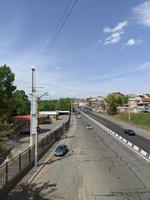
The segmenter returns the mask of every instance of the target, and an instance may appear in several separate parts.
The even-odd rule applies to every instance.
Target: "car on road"
[[[58,145],[54,152],[54,155],[57,156],[64,156],[67,152],[68,150],[67,145],[63,144],[59,145]]]
[[[130,135],[135,136],[135,132],[133,130],[129,129],[125,129],[124,132],[126,134]]]
[[[91,130],[94,128],[89,124],[87,124],[86,127],[86,129]]]

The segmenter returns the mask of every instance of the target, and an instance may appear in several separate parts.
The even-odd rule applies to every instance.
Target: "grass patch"
[[[132,124],[142,126],[140,127],[150,128],[150,113],[131,113],[131,122]],[[128,113],[120,113],[122,114],[118,114],[114,116],[116,119],[123,121],[128,122]]]

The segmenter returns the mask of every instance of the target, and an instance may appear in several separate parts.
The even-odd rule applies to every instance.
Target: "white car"
[[[81,117],[81,115],[78,115],[78,119],[82,118]]]
[[[92,126],[88,124],[87,126],[86,124],[86,129],[91,130],[94,128]]]

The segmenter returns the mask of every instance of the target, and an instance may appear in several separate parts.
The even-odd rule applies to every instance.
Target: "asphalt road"
[[[78,119],[77,116],[73,116],[71,123],[71,127],[67,135],[60,140],[59,143],[66,143],[69,148],[69,152],[62,158],[57,158],[53,156],[53,148],[45,155],[44,160],[41,160],[38,167],[30,171],[27,175],[13,190],[6,199],[9,200],[21,200],[32,199],[43,200],[47,199],[54,200],[150,200],[150,164],[130,149],[119,142],[114,138],[103,131],[96,125],[85,117]],[[93,126],[93,130],[86,130],[86,124],[89,123]]]
[[[88,110],[85,113],[87,114],[94,119],[104,125],[117,133],[121,136],[125,138],[126,139],[139,147],[144,150],[148,153],[150,153],[150,140],[147,139],[141,136],[136,134],[136,136],[130,136],[124,133],[124,128],[118,124],[102,117],[101,116],[97,116],[97,115]]]

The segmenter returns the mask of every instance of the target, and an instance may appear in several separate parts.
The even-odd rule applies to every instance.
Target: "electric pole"
[[[33,135],[35,135],[35,164],[37,167],[38,157],[38,142],[37,127],[37,102],[36,89],[35,74],[35,69],[36,68],[32,67],[32,93],[31,97],[32,95],[31,99],[32,97],[31,102],[31,112],[29,113],[31,113],[30,117],[31,115],[30,124],[30,146],[34,145],[33,144]]]

